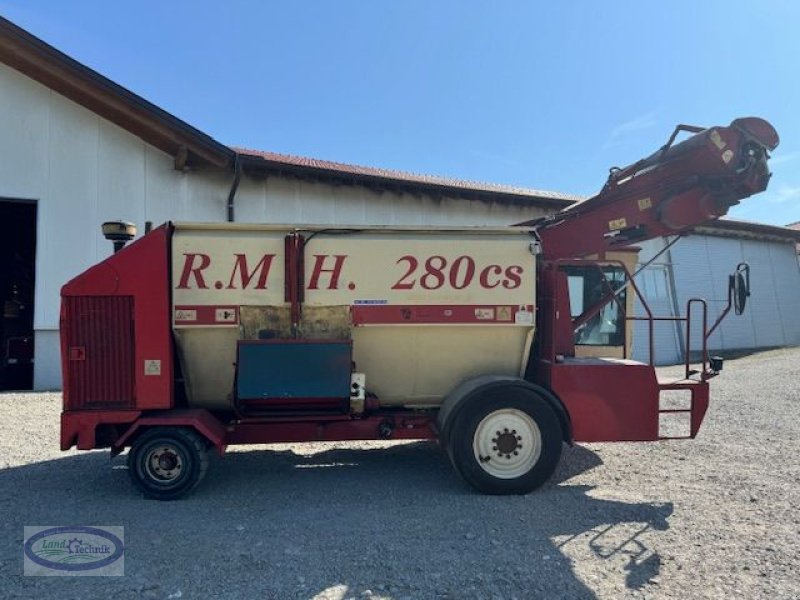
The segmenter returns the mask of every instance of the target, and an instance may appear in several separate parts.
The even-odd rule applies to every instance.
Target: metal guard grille
[[[134,359],[133,296],[84,296],[86,297],[65,297],[65,322],[67,346],[65,359],[67,363],[66,376],[67,398],[65,410],[120,408],[134,408]]]

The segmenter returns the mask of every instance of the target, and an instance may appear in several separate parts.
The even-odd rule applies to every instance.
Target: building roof
[[[789,227],[778,226],[724,217],[715,221],[711,221],[694,229],[698,233],[735,237],[766,239],[800,242],[800,230]]]
[[[204,133],[80,63],[0,16],[0,61],[136,135],[149,143],[175,157],[184,156],[186,164],[207,164],[219,167],[225,167],[233,163],[234,151]]]
[[[511,202],[545,204],[555,208],[563,208],[583,198],[573,195],[501,184],[486,183],[349,164],[242,148],[234,148],[240,155],[245,169],[255,169],[283,174],[315,175],[324,178],[330,178],[345,183],[354,183],[387,190],[414,190],[434,196],[442,196],[447,195],[480,199],[491,199]]]
[[[786,225],[787,228],[800,231],[800,221],[790,223]],[[797,240],[796,241],[796,250],[799,256],[800,254],[800,239],[799,239]]]
[[[217,141],[210,136],[68,56],[4,18],[0,17],[0,61],[123,128],[175,158],[176,168],[234,168],[239,158],[245,172],[275,173],[351,185],[361,185],[381,190],[391,190],[438,196],[448,195],[492,202],[522,203],[550,208],[562,208],[580,199],[576,196],[504,185],[481,183],[380,169],[258,151],[234,149]]]

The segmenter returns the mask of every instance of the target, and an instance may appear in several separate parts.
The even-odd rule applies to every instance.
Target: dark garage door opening
[[[36,203],[29,201],[16,201],[0,199],[0,307],[2,314],[0,321],[0,390],[31,390],[33,383],[34,336],[33,331],[36,233]]]

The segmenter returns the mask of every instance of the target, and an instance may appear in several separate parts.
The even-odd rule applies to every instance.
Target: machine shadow
[[[530,496],[486,496],[475,493],[458,479],[442,451],[433,443],[420,442],[373,449],[335,447],[313,455],[262,449],[235,452],[213,460],[207,479],[186,499],[167,503],[144,499],[131,487],[122,456],[110,462],[107,453],[101,451],[0,470],[0,490],[5,516],[0,529],[6,540],[18,540],[24,524],[120,524],[126,527],[126,582],[118,585],[172,586],[191,597],[226,579],[226,568],[241,564],[270,576],[249,582],[245,594],[271,597],[271,590],[296,588],[295,598],[307,598],[335,586],[345,586],[356,597],[371,589],[392,597],[428,597],[438,590],[445,597],[549,597],[594,598],[594,592],[576,575],[571,558],[562,551],[566,543],[589,543],[592,560],[607,560],[630,589],[642,588],[658,571],[661,560],[641,539],[642,532],[666,529],[672,505],[611,501],[591,497],[592,486],[570,485],[568,480],[602,463],[597,454],[580,446],[567,448],[553,482]],[[190,581],[168,568],[174,543],[202,548]],[[16,560],[20,545],[2,550],[2,562]],[[70,593],[89,589],[84,582],[70,583]]]
[[[211,457],[212,465],[209,477],[201,484],[206,487],[210,478],[213,486],[233,484],[236,477],[252,476],[255,468],[263,473],[265,469],[281,471],[288,469],[313,470],[357,470],[359,478],[378,477],[373,486],[390,471],[395,476],[408,477],[407,481],[417,480],[418,485],[428,485],[445,493],[474,496],[475,492],[458,478],[444,453],[435,442],[421,441],[377,448],[336,447],[312,454],[302,454],[287,450],[275,450],[267,449],[232,451],[221,458],[215,454]],[[555,473],[544,488],[555,486],[603,464],[599,456],[588,448],[578,445],[570,446],[564,445],[561,459]],[[216,464],[220,466],[220,473],[213,475]],[[332,474],[334,484],[338,474]],[[283,472],[281,476],[286,477],[289,473]]]

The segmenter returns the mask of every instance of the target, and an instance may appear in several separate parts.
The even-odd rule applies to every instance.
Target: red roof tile
[[[320,176],[337,177],[341,179],[368,184],[425,189],[428,191],[437,190],[439,194],[450,192],[456,195],[493,195],[535,203],[544,203],[564,207],[582,199],[580,196],[508,185],[478,182],[371,167],[336,162],[235,147],[233,149],[246,159],[248,167],[253,168],[261,167],[270,170],[295,170],[305,172],[314,172]]]

